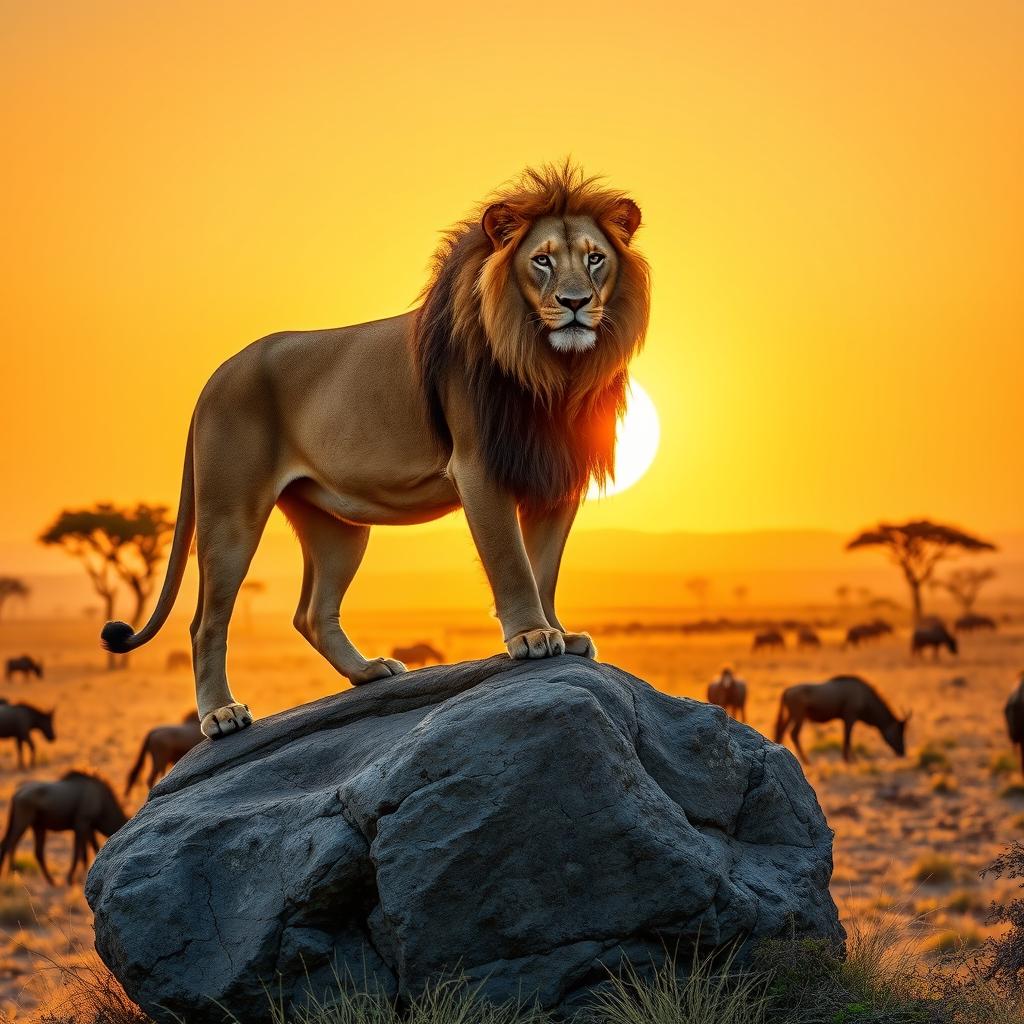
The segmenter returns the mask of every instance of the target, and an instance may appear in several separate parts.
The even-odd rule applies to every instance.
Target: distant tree
[[[925,520],[917,520],[899,524],[880,523],[875,528],[863,531],[848,542],[845,549],[854,550],[870,547],[881,547],[901,571],[910,591],[915,623],[923,617],[922,589],[932,578],[939,562],[960,552],[994,551],[996,545],[950,526]]]
[[[685,582],[685,587],[691,594],[698,605],[703,608],[707,603],[711,588],[711,581],[705,577],[692,577]]]
[[[847,584],[840,584],[835,587],[835,595],[840,605],[845,607],[849,599],[851,587]]]
[[[173,536],[174,520],[170,518],[168,506],[140,504],[121,510],[124,542],[120,549],[121,556],[114,567],[133,596],[133,610],[129,622],[136,627],[140,626],[146,604],[158,580],[158,570],[166,558],[167,549]]]
[[[744,584],[738,584],[734,586],[732,591],[734,598],[738,604],[744,604],[749,596],[750,588]]]
[[[0,618],[2,618],[3,609],[7,601],[13,598],[23,600],[27,599],[31,591],[30,587],[19,577],[7,576],[0,576]]]
[[[62,549],[81,562],[103,604],[103,610],[107,621],[113,618],[119,582],[123,582],[134,596],[131,624],[139,625],[145,604],[155,584],[156,570],[164,558],[167,545],[173,532],[173,521],[168,519],[166,506],[152,506],[141,503],[133,507],[120,507],[101,502],[90,509],[64,510],[39,538],[42,544]],[[115,660],[112,655],[107,664],[114,666]]]
[[[255,597],[266,592],[266,584],[260,580],[247,580],[240,586],[239,597],[243,606],[243,613],[247,631],[252,629],[252,608]]]
[[[965,566],[952,571],[947,577],[931,581],[932,588],[945,590],[959,606],[963,615],[971,614],[983,586],[999,575],[992,567],[973,569]]]

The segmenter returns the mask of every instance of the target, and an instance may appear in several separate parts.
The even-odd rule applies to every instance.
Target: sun
[[[656,457],[660,439],[660,424],[656,407],[648,394],[634,379],[628,387],[626,412],[618,428],[616,448],[616,468],[614,481],[609,479],[603,492],[593,481],[587,495],[588,499],[598,499],[620,493],[638,482],[648,470]]]

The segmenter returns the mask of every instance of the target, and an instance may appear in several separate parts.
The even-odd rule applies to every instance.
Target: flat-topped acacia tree
[[[937,565],[943,560],[961,552],[974,553],[997,550],[994,544],[954,527],[925,520],[913,520],[902,524],[880,523],[875,527],[861,532],[847,543],[846,550],[874,547],[882,548],[902,572],[910,590],[915,624],[923,616],[922,589],[933,577]]]
[[[42,544],[60,548],[79,560],[88,574],[96,592],[102,600],[106,619],[112,619],[119,581],[126,585],[133,596],[134,604],[131,621],[135,624],[141,620],[146,602],[155,585],[157,569],[164,560],[175,522],[169,518],[166,506],[141,503],[131,507],[120,507],[101,502],[92,508],[62,511],[39,539]],[[112,655],[108,662],[112,667],[115,660]]]
[[[6,601],[13,599],[26,600],[30,593],[30,588],[21,578],[12,576],[0,576],[0,618]]]

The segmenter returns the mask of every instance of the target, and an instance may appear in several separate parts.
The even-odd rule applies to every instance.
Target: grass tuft
[[[724,957],[701,957],[695,950],[686,980],[679,979],[677,963],[670,957],[650,975],[642,975],[633,964],[626,961],[618,975],[612,975],[609,989],[598,993],[592,1005],[593,1020],[602,1024],[758,1024],[765,1022],[770,1004],[767,976],[762,973],[736,970],[734,951]]]
[[[939,885],[951,882],[956,876],[956,863],[948,857],[938,854],[931,854],[920,859],[915,866],[913,878],[919,883],[931,885]]]

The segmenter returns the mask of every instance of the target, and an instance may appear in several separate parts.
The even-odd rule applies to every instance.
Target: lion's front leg
[[[514,499],[490,481],[481,462],[473,457],[453,455],[447,470],[458,492],[479,554],[490,584],[508,653],[515,659],[542,658],[564,654],[566,647],[561,629],[550,622],[545,615],[517,517]]]
[[[566,542],[579,505],[573,502],[550,509],[540,510],[520,508],[519,519],[526,548],[536,582],[543,610],[548,622],[562,632],[566,652],[592,659],[597,657],[597,648],[588,632],[567,632],[555,612],[555,594],[560,566]]]

